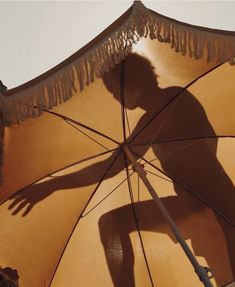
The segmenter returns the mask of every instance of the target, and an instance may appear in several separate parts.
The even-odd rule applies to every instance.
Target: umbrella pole
[[[164,217],[175,236],[178,241],[183,249],[186,255],[193,266],[195,271],[200,279],[206,287],[213,287],[212,283],[211,283],[206,271],[204,267],[200,266],[196,258],[185,241],[181,233],[174,222],[164,205],[161,200],[158,196],[153,187],[147,178],[144,169],[141,164],[136,161],[136,159],[127,145],[123,144],[123,149],[126,155],[133,167],[134,171],[136,171],[144,183],[155,202],[159,209],[161,213]]]

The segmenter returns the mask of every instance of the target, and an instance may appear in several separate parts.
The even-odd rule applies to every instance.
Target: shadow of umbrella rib
[[[103,181],[121,153],[122,151],[120,148],[117,153],[106,170],[101,178],[97,184],[94,190],[88,200],[86,204],[80,214],[67,240],[56,265],[50,281],[49,284],[50,287],[55,276],[57,270],[64,254],[66,249],[73,234],[79,222],[82,217],[83,212],[84,212],[94,196],[96,192],[99,188]]]
[[[219,210],[207,201],[201,196],[196,193],[190,188],[177,179],[169,175],[152,163],[147,160],[142,156],[141,157],[138,153],[134,152],[134,154],[142,159],[148,164],[152,167],[154,168],[164,175],[169,178],[176,184],[184,188],[183,189],[183,190],[187,190],[189,192],[207,206],[211,209],[219,216],[223,219],[229,224],[233,227],[235,227],[235,223],[233,222],[228,218]]]

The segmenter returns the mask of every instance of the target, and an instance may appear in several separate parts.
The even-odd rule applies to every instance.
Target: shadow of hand
[[[32,209],[36,204],[43,200],[50,195],[55,191],[55,188],[53,188],[53,184],[50,183],[50,181],[48,182],[44,182],[33,185],[26,189],[13,195],[10,200],[12,200],[11,204],[9,205],[8,210],[12,210],[12,215],[16,215],[17,214],[22,210],[24,210],[22,216],[26,216]]]

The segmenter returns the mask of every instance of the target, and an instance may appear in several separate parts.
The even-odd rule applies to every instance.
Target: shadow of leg
[[[101,240],[104,250],[110,274],[112,278],[113,283],[115,287],[135,287],[134,272],[134,254],[129,235],[130,231],[128,227],[129,225],[125,218],[125,214],[124,210],[121,210],[121,214],[118,209],[117,211],[110,212],[102,216],[99,221],[99,228]]]

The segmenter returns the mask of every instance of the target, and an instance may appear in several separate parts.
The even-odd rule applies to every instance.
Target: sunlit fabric
[[[147,9],[140,2],[135,2],[131,8],[94,40],[71,57],[47,73],[17,88],[4,92],[1,96],[1,149],[3,157],[0,215],[0,272],[16,286],[29,287],[78,287],[104,286],[125,287],[182,286],[198,287],[203,286],[169,227],[154,203],[148,191],[131,165],[122,146],[128,146],[147,174],[148,178],[202,267],[209,268],[208,275],[213,286],[228,286],[235,280],[235,177],[234,173],[235,159],[235,68],[232,64],[235,53],[235,33],[195,27],[172,20]]]

